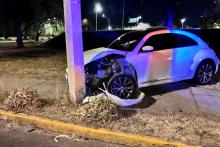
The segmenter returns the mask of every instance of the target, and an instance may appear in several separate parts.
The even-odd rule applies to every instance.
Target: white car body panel
[[[109,55],[118,54],[116,55],[121,55],[125,56],[126,54],[126,52],[125,51],[121,51],[107,48],[103,47],[99,47],[101,48],[94,49],[84,52],[84,65],[86,65],[91,62],[96,60],[100,59]]]
[[[192,60],[195,55],[201,47],[200,46],[201,44],[197,45],[199,46],[181,47],[183,48],[166,49],[158,51],[150,52],[140,53],[141,48],[147,40],[151,37],[155,35],[162,34],[166,34],[171,32],[168,30],[161,30],[163,31],[158,31],[147,34],[141,41],[134,50],[133,52],[129,53],[125,60],[127,60],[133,64],[137,71],[138,79],[138,84],[141,85],[146,83],[147,82],[153,82],[164,81],[169,79],[173,81],[174,81],[179,78],[180,80],[184,79],[183,76],[188,76],[189,72],[190,72],[189,69],[192,63]],[[183,58],[184,57],[180,57],[184,55],[184,54],[188,55]],[[190,49],[190,54],[186,54],[189,52],[188,50]],[[134,60],[137,59],[138,57],[138,60]]]
[[[192,79],[195,73],[198,66],[203,60],[207,59],[211,59],[215,62],[216,66],[216,73],[218,69],[218,64],[219,62],[217,57],[213,50],[208,47],[207,44],[198,37],[197,36],[187,32],[178,30],[158,30],[160,31],[155,31],[146,35],[138,44],[132,52],[121,51],[102,47],[88,51],[84,52],[84,63],[85,65],[91,62],[102,58],[106,56],[116,54],[125,56],[125,60],[129,62],[133,65],[136,70],[138,81],[139,87],[144,87],[152,85],[156,85],[170,82],[174,82],[183,80]],[[149,38],[155,35],[162,34],[166,34],[171,33],[184,35],[192,39],[198,43],[197,45],[186,47],[167,49],[157,51],[147,52],[140,52],[142,47]]]
[[[144,53],[140,53],[136,55],[128,57],[125,59],[128,61],[135,67],[137,74],[138,79],[138,83],[139,85],[143,84],[147,82],[151,82],[170,78],[170,72],[171,58],[172,57],[171,52],[170,50],[165,50],[161,51],[149,52]]]
[[[202,50],[198,51],[196,55],[195,55],[193,59],[193,63],[190,68],[190,71],[191,69],[192,73],[195,73],[195,71],[198,66],[203,60],[207,59],[211,59],[215,62],[216,66],[216,70],[215,73],[219,72],[218,71],[219,65],[218,67],[219,63],[219,60],[214,51],[210,49],[205,49],[207,50]]]

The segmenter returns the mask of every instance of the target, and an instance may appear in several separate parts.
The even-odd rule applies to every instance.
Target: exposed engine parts
[[[87,94],[90,95],[95,95],[101,92],[99,91],[101,90],[98,89],[103,87],[103,82],[106,86],[107,84],[107,89],[113,94],[120,97],[125,99],[129,98],[135,94],[137,89],[137,79],[134,67],[129,63],[125,60],[116,56],[107,56],[107,57],[94,61],[85,66],[86,84],[87,90]]]

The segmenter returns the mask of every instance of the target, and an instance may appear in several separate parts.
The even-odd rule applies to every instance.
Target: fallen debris
[[[74,135],[71,136],[71,137],[67,135],[60,135],[56,136],[54,140],[56,140],[54,141],[58,143],[60,141],[57,139],[62,138],[73,139]]]
[[[88,123],[94,123],[98,124],[102,126],[109,124],[109,123],[118,119],[121,118],[121,115],[119,107],[118,108],[115,104],[114,105],[110,99],[106,99],[101,97],[96,97],[98,98],[95,98],[89,103],[83,105],[79,107],[80,108],[76,111],[75,115],[79,117],[82,121],[84,121]]]
[[[63,134],[64,135],[59,135],[55,137],[54,141],[58,143],[59,142],[59,138],[62,138],[71,139],[69,140],[74,139],[76,141],[85,141],[85,139],[81,138],[77,138],[74,134],[71,136]]]
[[[5,108],[8,112],[8,110],[19,113],[22,112],[27,112],[37,108],[41,108],[48,104],[47,100],[41,99],[37,91],[36,90],[26,89],[22,89],[20,90],[14,90],[10,92],[8,96],[7,96],[3,102],[4,109]]]
[[[105,89],[106,90],[99,88],[103,93],[100,94],[96,96],[90,96],[85,98],[82,104],[79,108],[75,114],[76,116],[80,117],[80,119],[88,123],[95,123],[102,126],[105,125],[106,125],[120,118],[122,114],[119,107],[127,107],[138,104],[142,101],[145,96],[145,94],[144,93],[140,93],[140,95],[138,98],[134,99],[123,99],[109,93],[104,83],[103,85]]]
[[[145,94],[141,92],[138,98],[134,99],[123,99],[111,94],[112,93],[109,93],[104,83],[103,85],[105,89],[106,90],[104,90],[100,88],[99,88],[103,93],[100,94],[96,96],[90,96],[86,97],[83,101],[83,104],[89,103],[96,100],[97,98],[99,99],[103,98],[101,99],[109,100],[116,105],[120,107],[127,107],[139,104],[143,99],[145,96]]]
[[[36,128],[31,128],[33,129],[29,129],[27,132],[29,133],[32,132],[36,130]]]

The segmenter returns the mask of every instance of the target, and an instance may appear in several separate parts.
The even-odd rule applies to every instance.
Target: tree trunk
[[[35,41],[39,41],[40,33],[36,33]]]
[[[42,32],[41,30],[41,26],[43,26],[43,22],[39,22],[38,26],[37,24],[36,32],[35,41],[39,41],[40,36]]]
[[[16,33],[17,41],[16,39],[17,44],[17,48],[24,48],[23,39],[22,29],[21,22],[20,18],[15,18]]]

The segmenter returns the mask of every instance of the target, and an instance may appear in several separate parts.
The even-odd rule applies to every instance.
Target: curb
[[[140,146],[144,147],[159,146],[168,146],[169,145],[173,147],[194,147],[176,142],[170,142],[151,137],[137,135],[124,133],[122,132],[114,132],[102,129],[96,129],[88,128],[58,121],[54,121],[30,115],[24,114],[16,114],[11,112],[7,112],[0,110],[0,118],[5,119],[3,120],[8,120],[24,125],[34,125],[40,128],[67,134],[74,134],[82,137],[94,139],[102,141],[120,144],[131,146]]]

